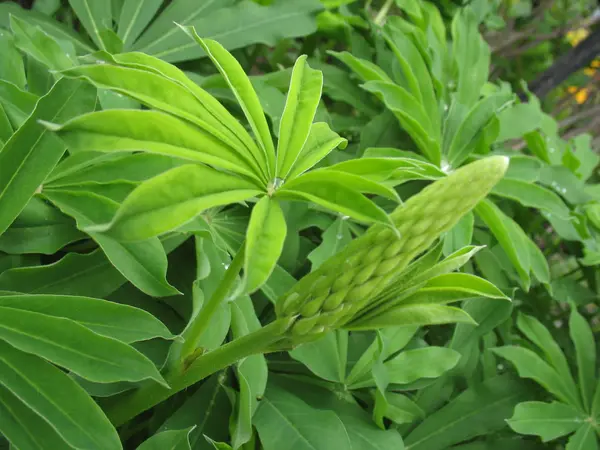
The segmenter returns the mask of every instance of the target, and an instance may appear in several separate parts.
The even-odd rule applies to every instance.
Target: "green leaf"
[[[0,274],[0,289],[12,291],[36,294],[43,293],[47,294],[78,295],[104,297],[117,289],[126,282],[125,278],[109,261],[100,249],[88,254],[69,253],[61,259],[51,264],[39,266],[13,268]]]
[[[407,396],[394,392],[386,392],[387,407],[384,415],[397,424],[411,423],[418,418],[424,419],[426,413],[413,401]]]
[[[312,69],[306,61],[306,56],[302,56],[297,59],[294,67],[285,106],[280,123],[277,151],[276,176],[282,179],[286,179],[298,159],[307,140],[316,111],[320,100],[323,82],[323,76],[322,72]]]
[[[570,399],[570,403],[581,408],[581,401],[577,391],[576,384],[571,373],[566,357],[548,329],[535,317],[523,314],[519,314],[517,320],[517,325],[520,331],[539,348],[543,351],[545,358],[558,373],[563,384],[564,391],[569,393]]]
[[[98,53],[100,63],[76,67],[62,72],[65,76],[85,78],[100,88],[109,89],[132,98],[148,106],[173,115],[192,123],[222,142],[240,155],[245,155],[257,174],[261,174],[262,167],[259,163],[261,155],[257,146],[243,126],[213,97],[190,80],[176,67],[147,55],[131,54],[112,56],[105,53]]]
[[[364,89],[375,94],[379,98],[383,101],[390,110],[398,119],[403,128],[408,132],[423,154],[434,164],[439,165],[441,161],[441,156],[439,143],[435,139],[436,133],[434,132],[426,111],[416,98],[400,86],[387,82],[371,81],[362,86]]]
[[[535,130],[541,126],[542,114],[539,104],[530,102],[515,105],[501,112],[498,116],[500,131],[498,136],[495,141],[502,142],[512,139],[520,138],[526,134]]]
[[[11,28],[14,34],[16,45],[26,53],[47,67],[51,70],[61,70],[69,68],[75,64],[75,49],[73,46],[70,54],[64,51],[62,47],[51,37],[42,31],[39,27],[33,26],[21,19],[15,16],[11,16],[10,21]]]
[[[109,153],[122,152],[143,151],[209,165],[245,175],[260,182],[246,156],[204,131],[168,114],[156,111],[140,110],[105,110],[78,117],[62,125],[45,124],[67,144],[71,153],[96,151]]]
[[[283,448],[291,450],[328,450],[332,448],[352,448],[352,444],[345,428],[339,417],[332,411],[313,408],[299,398],[283,389],[275,384],[270,384],[257,412],[255,418],[255,425],[265,450],[277,450]]]
[[[531,264],[531,269],[536,278],[542,283],[546,285],[546,286],[550,286],[551,279],[549,265],[544,254],[536,244],[530,239],[526,240],[528,246]]]
[[[491,283],[483,278],[478,277],[474,275],[466,273],[447,273],[449,274],[440,275],[430,279],[425,286],[426,289],[452,289],[459,290],[475,297],[484,297],[511,300],[506,295]]]
[[[71,320],[2,306],[0,318],[0,338],[20,350],[40,356],[89,380],[106,383],[120,381],[140,381],[146,379],[153,379],[160,383],[165,383],[153,363],[143,355],[128,345],[113,339],[102,336]]]
[[[59,42],[65,40],[72,42],[76,47],[78,51],[88,53],[94,51],[93,46],[85,39],[70,27],[63,24],[51,17],[32,11],[23,10],[19,5],[12,3],[4,3],[0,5],[0,23],[3,28],[9,28],[9,21],[10,15],[14,15],[40,27]]]
[[[461,357],[460,353],[448,348],[438,347],[428,347],[417,349],[404,351],[394,358],[385,363],[388,373],[390,383],[401,384],[407,384],[422,378],[437,378],[453,368],[458,362]]]
[[[453,167],[456,167],[463,163],[474,150],[476,140],[480,132],[497,113],[511,98],[506,94],[494,94],[483,99],[476,103],[468,112],[453,136],[449,136],[450,142],[448,149],[448,160]]]
[[[517,201],[524,206],[540,209],[563,219],[568,219],[570,216],[570,210],[560,197],[553,192],[543,187],[530,182],[513,179],[502,179],[493,189],[491,193]]]
[[[345,364],[342,364],[346,350],[343,346],[343,331],[337,331],[328,333],[317,340],[299,345],[291,351],[289,353],[292,358],[302,363],[312,372],[320,378],[333,382],[343,382],[345,378]]]
[[[250,293],[260,288],[270,276],[281,254],[287,231],[287,227],[284,215],[278,201],[268,196],[263,196],[254,207],[251,214],[246,235],[246,245],[244,271],[245,290]]]
[[[522,434],[540,436],[543,441],[547,442],[569,434],[580,427],[584,419],[578,411],[572,406],[556,402],[551,403],[535,402],[524,402],[516,406],[513,416],[507,421],[510,427],[516,432]]]
[[[11,444],[21,450],[50,450],[60,448],[67,448],[68,444],[61,438],[53,427],[45,420],[28,407],[14,394],[9,390],[0,384],[0,431]]]
[[[162,4],[162,0],[124,0],[118,22],[117,35],[123,42],[124,49],[130,48],[135,41],[140,35],[152,20]]]
[[[328,53],[336,58],[350,68],[355,73],[359,76],[362,81],[383,81],[392,83],[393,81],[379,66],[365,59],[358,58],[346,51],[342,52],[328,51]]]
[[[14,131],[13,126],[12,126],[4,108],[0,102],[0,148],[2,148],[7,140],[10,138]]]
[[[33,253],[52,254],[68,244],[87,237],[75,227],[75,222],[55,208],[36,197],[32,197],[23,210],[11,225],[0,237],[0,250],[11,254]]]
[[[598,445],[597,431],[592,424],[588,424],[581,426],[569,440],[566,447],[566,450],[598,450],[599,444]]]
[[[86,112],[94,107],[96,95],[94,89],[82,82],[62,79],[54,85],[50,92],[37,103],[35,110],[27,120],[5,145],[0,153],[0,234],[3,233],[25,207],[30,199],[61,158],[65,150],[64,144],[56,137],[47,132],[45,128],[38,124],[38,120],[62,120],[67,119],[71,116]]]
[[[389,219],[384,211],[361,193],[367,193],[380,195],[394,200],[398,199],[397,194],[391,189],[362,177],[329,169],[320,169],[308,172],[286,183],[276,192],[276,196],[284,198],[298,198],[316,203],[324,207],[364,222],[374,222],[389,223]]]
[[[161,432],[156,434],[145,441],[141,445],[137,447],[137,450],[163,450],[167,449],[172,450],[192,450],[190,443],[190,436],[195,427],[191,427],[191,428],[179,430],[170,430]]]
[[[119,240],[132,241],[147,239],[177,228],[189,222],[204,210],[217,206],[225,205],[246,200],[261,193],[254,184],[229,174],[211,168],[198,165],[185,165],[170,170],[141,184],[126,198],[110,224],[88,230],[96,232],[105,232]]]
[[[113,338],[126,343],[131,343],[155,338],[172,339],[172,335],[163,323],[144,310],[133,307],[95,298],[76,296],[46,295],[22,295],[14,295],[0,296],[0,306],[43,314],[54,317],[70,319],[84,326],[101,335]]]
[[[308,0],[296,1],[293,5],[285,1],[276,1],[268,6],[260,6],[255,2],[247,0],[239,2],[229,7],[217,8],[224,0],[210,0],[199,5],[195,3],[179,2],[169,7],[147,30],[134,46],[136,50],[148,53],[170,62],[180,62],[205,56],[205,52],[173,26],[173,22],[192,26],[201,31],[203,38],[217,39],[225,48],[230,50],[256,43],[262,43],[273,47],[280,39],[297,37],[311,34],[317,30],[314,14],[323,8],[318,0]]]
[[[74,155],[64,159],[56,168],[46,181],[45,187],[49,189],[68,187],[72,189],[83,186],[92,189],[99,184],[115,184],[123,182],[137,183],[153,177],[174,167],[181,165],[181,161],[167,156],[144,153],[122,154],[92,154],[88,152]],[[81,161],[85,158],[89,160]]]
[[[337,218],[322,234],[322,243],[306,256],[311,261],[312,267],[311,265],[312,270],[315,270],[325,262],[344,248],[352,239],[350,228],[347,221],[342,218]]]
[[[170,4],[156,17],[151,22],[147,28],[133,45],[135,49],[143,48],[143,53],[154,53],[148,50],[153,47],[158,47],[157,51],[160,49],[167,49],[178,50],[178,43],[182,43],[190,46],[189,40],[181,35],[181,30],[174,24],[187,25],[191,22],[197,21],[201,17],[210,16],[214,11],[231,5],[232,1],[204,0],[206,1],[190,3],[185,1],[181,1]],[[140,12],[135,17],[134,23],[143,19],[139,16],[145,16],[144,11],[140,7]]]
[[[409,92],[422,103],[431,124],[433,130],[435,130],[435,138],[439,143],[440,137],[440,124],[439,109],[430,73],[422,55],[407,34],[392,26],[386,25],[384,35],[394,54],[402,70],[404,79],[410,88]]]
[[[288,175],[288,179],[292,179],[300,175],[314,166],[336,148],[345,149],[347,145],[348,141],[332,131],[326,123],[322,122],[312,124],[306,141],[293,167]]]
[[[220,441],[229,439],[228,423],[231,412],[231,403],[225,391],[223,373],[216,373],[202,383],[196,392],[186,398],[184,403],[161,425],[157,432],[162,433],[172,430],[180,430],[195,426],[189,438],[192,448],[210,449],[205,444],[204,434],[214,440]]]
[[[479,99],[482,89],[488,78],[490,63],[490,48],[479,32],[479,24],[472,8],[461,8],[452,21],[452,30],[453,44],[452,53],[455,65],[455,69],[458,74],[457,87],[457,100],[462,104],[469,107]]]
[[[538,181],[543,163],[538,158],[522,155],[510,155],[510,163],[507,171],[505,175],[505,179],[515,179],[525,181],[534,182]]]
[[[72,7],[81,23],[97,46],[103,49],[107,49],[107,42],[103,30],[112,28],[112,21],[111,2],[100,2],[89,0],[69,0],[70,7]]]
[[[504,347],[492,349],[494,353],[508,360],[514,364],[519,374],[523,378],[531,378],[563,402],[577,404],[577,401],[571,397],[570,387],[565,388],[565,384],[558,372],[534,352],[526,348],[514,346],[506,346]]]
[[[89,232],[90,236],[97,242],[113,265],[133,284],[147,294],[158,297],[179,294],[178,290],[171,286],[166,280],[167,262],[166,254],[158,238],[155,237],[144,241],[129,243],[122,243],[115,240],[111,237],[100,233]],[[44,195],[64,212],[72,216],[77,220],[79,227],[85,229],[110,220],[118,209],[119,205],[111,200],[88,192],[55,191],[47,190]]]
[[[265,169],[268,174],[273,174],[275,170],[275,151],[268,124],[258,97],[250,81],[238,61],[220,44],[213,40],[200,38],[193,27],[183,29],[189,36],[201,45],[221,74],[234,94],[262,150],[261,158],[258,163]]]
[[[0,51],[3,56],[2,60],[0,63],[0,79],[4,80],[15,85],[20,89],[24,90],[27,82],[23,60],[23,59],[15,44],[13,36],[12,36],[4,30],[0,32]]]
[[[518,224],[502,212],[495,204],[488,200],[484,200],[476,206],[475,211],[487,226],[496,238],[506,253],[511,262],[517,271],[526,289],[528,289],[530,282],[529,272],[530,266],[530,261],[528,247],[524,243],[523,235],[528,239]]]
[[[575,347],[577,363],[579,389],[580,389],[584,407],[586,411],[590,411],[595,387],[597,366],[596,361],[596,347],[593,333],[588,322],[577,310],[576,306],[572,304],[569,322],[569,333]]]
[[[121,449],[121,443],[116,431],[98,406],[78,384],[57,368],[35,356],[23,353],[0,340],[0,383],[16,395],[34,411],[45,419],[69,445],[75,448],[106,449]]]
[[[462,217],[456,225],[448,232],[444,238],[443,254],[448,255],[470,244],[472,240],[474,224],[474,216],[472,212],[470,212]]]
[[[15,130],[21,126],[26,121],[33,111],[39,98],[37,95],[20,89],[15,85],[7,81],[0,79],[0,100],[7,117]]]
[[[370,318],[364,319],[360,318],[345,325],[345,328],[353,330],[371,330],[383,327],[396,326],[412,326],[417,325],[421,326],[441,324],[456,323],[476,324],[472,318],[465,312],[459,308],[433,304],[404,305],[400,304],[377,315],[376,313],[370,314]]]
[[[584,189],[584,185],[583,181],[576,177],[567,167],[561,166],[544,166],[540,173],[540,183],[541,183],[553,189],[570,203],[575,205],[589,202],[593,199]]]
[[[505,375],[491,378],[464,391],[450,402],[437,411],[431,414],[405,437],[406,450],[443,450],[455,444],[472,439],[477,436],[486,436],[497,430],[505,427],[505,419],[509,417],[517,403],[529,394],[527,388],[519,381]]]

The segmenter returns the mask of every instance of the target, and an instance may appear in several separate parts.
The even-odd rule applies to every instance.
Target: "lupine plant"
[[[88,1],[53,2],[37,0],[29,12],[10,2],[0,5],[0,371],[0,449],[347,449],[471,450],[561,448],[585,450],[597,448],[600,429],[595,310],[600,221],[595,168],[599,160],[587,135],[563,140],[557,124],[532,94],[522,103],[507,83],[489,80],[492,52],[480,33],[502,9],[501,2],[355,1],[304,0]]]

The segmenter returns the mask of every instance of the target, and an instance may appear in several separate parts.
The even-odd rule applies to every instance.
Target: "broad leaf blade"
[[[270,276],[281,254],[286,235],[287,227],[284,215],[278,201],[268,196],[264,196],[254,207],[251,214],[246,237],[246,245],[244,269],[245,289],[249,294],[259,289]]]
[[[120,381],[140,381],[146,379],[153,379],[164,384],[163,379],[152,362],[133,348],[119,341],[101,336],[81,325],[68,319],[53,317],[44,314],[11,308],[2,306],[0,318],[0,337],[14,347],[22,351],[38,355],[91,381],[106,383]]]
[[[0,431],[4,436],[12,445],[21,450],[51,450],[61,448],[68,448],[68,444],[61,438],[53,427],[45,420],[28,407],[14,394],[11,391],[0,384]]]
[[[65,150],[64,144],[39,124],[37,120],[65,120],[71,116],[87,112],[95,106],[96,91],[84,83],[65,79],[59,81],[45,97],[40,100],[31,116],[27,120],[5,145],[0,152],[0,234],[5,231],[23,209],[39,187],[61,158]]]
[[[139,289],[148,294],[157,297],[175,295],[180,292],[166,281],[167,261],[166,254],[158,238],[154,237],[141,242],[125,243],[118,242],[109,236],[99,233],[89,232],[90,236],[98,243],[114,266]],[[45,191],[45,196],[62,210],[76,219],[80,228],[84,229],[110,221],[119,207],[117,203],[107,198],[88,192],[54,191]]]
[[[164,324],[144,310],[104,300],[87,297],[52,295],[10,295],[0,297],[0,306],[40,313],[54,317],[70,319],[104,336],[113,338],[126,343],[130,343],[157,338],[169,339],[174,338]]]
[[[551,403],[535,402],[526,402],[518,404],[515,409],[514,414],[507,422],[514,431],[521,434],[534,435],[540,436],[543,441],[547,442],[569,434],[579,428],[584,419],[578,411],[572,406],[556,402]]]
[[[121,449],[121,443],[116,431],[98,406],[74,380],[52,365],[35,356],[23,353],[0,340],[0,383],[16,395],[33,410],[53,426],[64,440],[75,448],[104,449]]]
[[[203,211],[210,208],[246,200],[261,193],[254,184],[232,175],[199,165],[185,165],[166,172],[139,185],[122,204],[110,225],[88,231],[101,231],[120,240],[132,241],[148,239],[179,227],[190,221]]]

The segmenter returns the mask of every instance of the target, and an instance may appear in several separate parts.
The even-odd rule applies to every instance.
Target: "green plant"
[[[512,417],[508,422],[511,428],[519,433],[540,436],[544,442],[574,433],[567,443],[567,449],[597,449],[599,432],[598,420],[600,404],[600,384],[597,376],[596,347],[592,331],[583,317],[573,306],[569,321],[569,332],[575,349],[577,369],[577,383],[573,376],[566,357],[548,329],[534,317],[522,315],[517,318],[517,325],[519,329],[533,345],[534,350],[524,347],[510,346],[494,349],[495,353],[508,360],[516,366],[520,376],[533,379],[558,400],[551,403],[539,402],[526,402],[518,404]]]
[[[510,12],[502,2],[313,1],[139,2],[113,0],[109,2],[35,2],[31,12],[7,3],[0,5],[0,353],[0,448],[181,449],[408,449],[412,450],[593,449],[597,444],[598,229],[597,157],[590,135],[568,135],[532,93],[520,101],[509,84],[496,79],[490,65],[516,68],[492,50],[478,30],[501,25],[497,18],[518,15],[518,28],[537,21],[513,1]],[[286,16],[300,18],[294,27],[283,21]]]

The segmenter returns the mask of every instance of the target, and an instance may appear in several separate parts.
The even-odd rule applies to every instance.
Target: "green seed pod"
[[[276,304],[277,317],[299,316],[291,331],[293,342],[302,342],[303,338],[312,339],[320,333],[345,324],[367,307],[374,297],[410,263],[413,258],[424,251],[443,233],[455,225],[459,219],[477,205],[503,176],[508,166],[508,157],[496,156],[477,161],[459,169],[447,177],[432,184],[397,208],[390,216],[400,234],[382,225],[374,225],[361,237],[353,241],[341,252],[324,263],[314,272],[304,277],[285,295]]]

